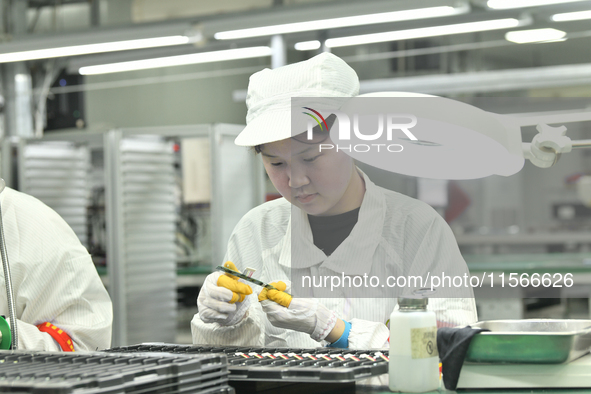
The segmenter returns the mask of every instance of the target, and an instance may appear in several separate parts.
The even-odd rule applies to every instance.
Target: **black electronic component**
[[[84,94],[82,90],[71,92],[60,92],[49,96],[46,103],[47,113],[47,125],[44,131],[69,128],[78,128],[80,129],[85,127],[84,104]],[[77,74],[68,74],[63,70],[53,83],[52,88],[65,88],[71,86],[82,86],[84,83],[84,76]]]

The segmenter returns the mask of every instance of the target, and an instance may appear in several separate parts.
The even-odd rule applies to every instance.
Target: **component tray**
[[[61,353],[18,350],[13,351],[3,350],[0,354],[0,392],[44,394],[64,394],[127,393],[131,394],[182,393],[233,394],[235,390],[228,385],[227,358],[222,354],[201,355],[192,357],[177,354],[163,353],[111,354],[96,352]]]
[[[298,348],[274,348],[198,345],[181,345],[158,343],[146,343],[137,345],[127,346],[110,349],[105,352],[131,353],[138,352],[167,352],[185,354],[224,353],[228,359],[229,377],[230,381],[243,381],[248,380],[311,383],[343,383],[352,382],[380,375],[388,372],[388,351],[346,349],[326,348],[327,347],[306,349]]]

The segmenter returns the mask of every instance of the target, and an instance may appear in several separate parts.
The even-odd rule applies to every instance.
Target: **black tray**
[[[94,352],[82,353],[59,353],[19,351],[0,351],[0,392],[52,394],[61,394],[130,393],[136,394],[165,393],[180,393],[201,392],[215,394],[231,394],[235,391],[228,385],[228,368],[226,355],[216,354],[188,356],[179,354],[162,353],[111,354]]]
[[[180,345],[161,343],[146,343],[137,345],[113,348],[104,351],[111,353],[138,353],[163,352],[176,354],[193,355],[219,353],[223,353],[227,356],[230,381],[271,381],[317,383],[342,383],[353,382],[383,374],[388,372],[388,351],[324,348],[274,348],[198,345]]]

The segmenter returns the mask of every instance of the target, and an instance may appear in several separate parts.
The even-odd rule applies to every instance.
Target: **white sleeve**
[[[348,340],[350,349],[367,349],[384,348],[388,346],[389,331],[385,324],[378,322],[363,320],[354,318],[350,322],[352,326],[350,331]]]
[[[65,332],[72,339],[75,350],[90,350],[105,349],[111,346],[112,304],[89,255],[67,260],[52,260],[40,267],[33,267],[21,264],[15,264],[16,268],[27,267],[26,273],[15,268],[13,279],[17,309],[18,348],[22,349],[52,351],[60,351],[62,347],[47,333],[41,332],[36,326],[42,323],[49,322]]]
[[[49,334],[41,332],[36,326],[45,322],[50,322],[68,334],[73,341],[75,350],[90,350],[105,349],[111,346],[112,307],[111,301],[98,275],[89,254],[69,260],[55,261],[49,262],[44,269],[34,268],[30,269],[27,278],[27,283],[21,282],[16,291],[17,305],[25,305],[17,322],[19,341],[18,345],[20,349],[28,349],[54,351],[62,349]],[[27,298],[35,301],[26,301]]]
[[[18,339],[18,349],[38,350],[49,351],[61,351],[61,348],[58,344],[49,334],[40,332],[38,328],[34,325],[17,319]],[[13,324],[8,317],[7,322],[11,325]]]
[[[445,327],[466,326],[474,323],[478,321],[475,302],[474,298],[429,298],[428,310],[434,311],[436,315],[438,328]]]
[[[451,230],[442,217],[429,207],[417,211],[406,223],[407,234],[404,255],[406,275],[413,276],[429,277],[425,287],[429,287],[432,283],[440,295],[429,299],[428,309],[432,310],[437,314],[438,326],[448,326],[465,325],[477,321],[476,308],[473,291],[469,284],[469,270],[460,252],[455,238]],[[438,287],[438,281],[441,286],[443,280],[446,287]]]

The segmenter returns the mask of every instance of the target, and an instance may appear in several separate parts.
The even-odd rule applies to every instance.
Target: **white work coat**
[[[69,226],[57,213],[37,199],[6,187],[0,196],[3,226],[16,306],[19,349],[61,351],[60,345],[47,333],[40,332],[36,325],[49,321],[67,333],[73,341],[75,351],[103,349],[110,347],[112,322],[112,306],[110,298],[99,277],[90,255]],[[7,297],[4,276],[0,274],[0,313],[8,318]]]
[[[389,275],[408,275],[429,269],[440,271],[468,273],[467,268],[450,228],[440,215],[425,203],[375,185],[363,172],[366,190],[359,213],[358,221],[351,233],[329,257],[315,246],[306,213],[283,199],[274,200],[253,209],[241,219],[230,238],[225,259],[234,262],[239,270],[249,267],[257,269],[254,276],[266,282],[291,280],[292,266],[298,278],[306,275],[321,277],[327,275],[361,275],[376,276],[384,280]],[[193,343],[198,344],[293,347],[311,348],[320,345],[306,334],[275,327],[269,322],[256,299],[256,294],[262,289],[252,286],[255,294],[247,297],[251,302],[247,317],[234,326],[222,326],[217,323],[205,324],[196,313],[191,323]],[[339,317],[352,323],[348,342],[351,348],[373,348],[386,346],[389,332],[385,325],[397,304],[396,297],[382,298],[361,298],[346,290],[330,296],[335,298],[319,298],[317,294],[327,294],[313,288],[308,296],[316,298]],[[466,325],[477,321],[474,299],[470,288],[468,298],[430,298],[428,308],[435,312],[440,326]]]

